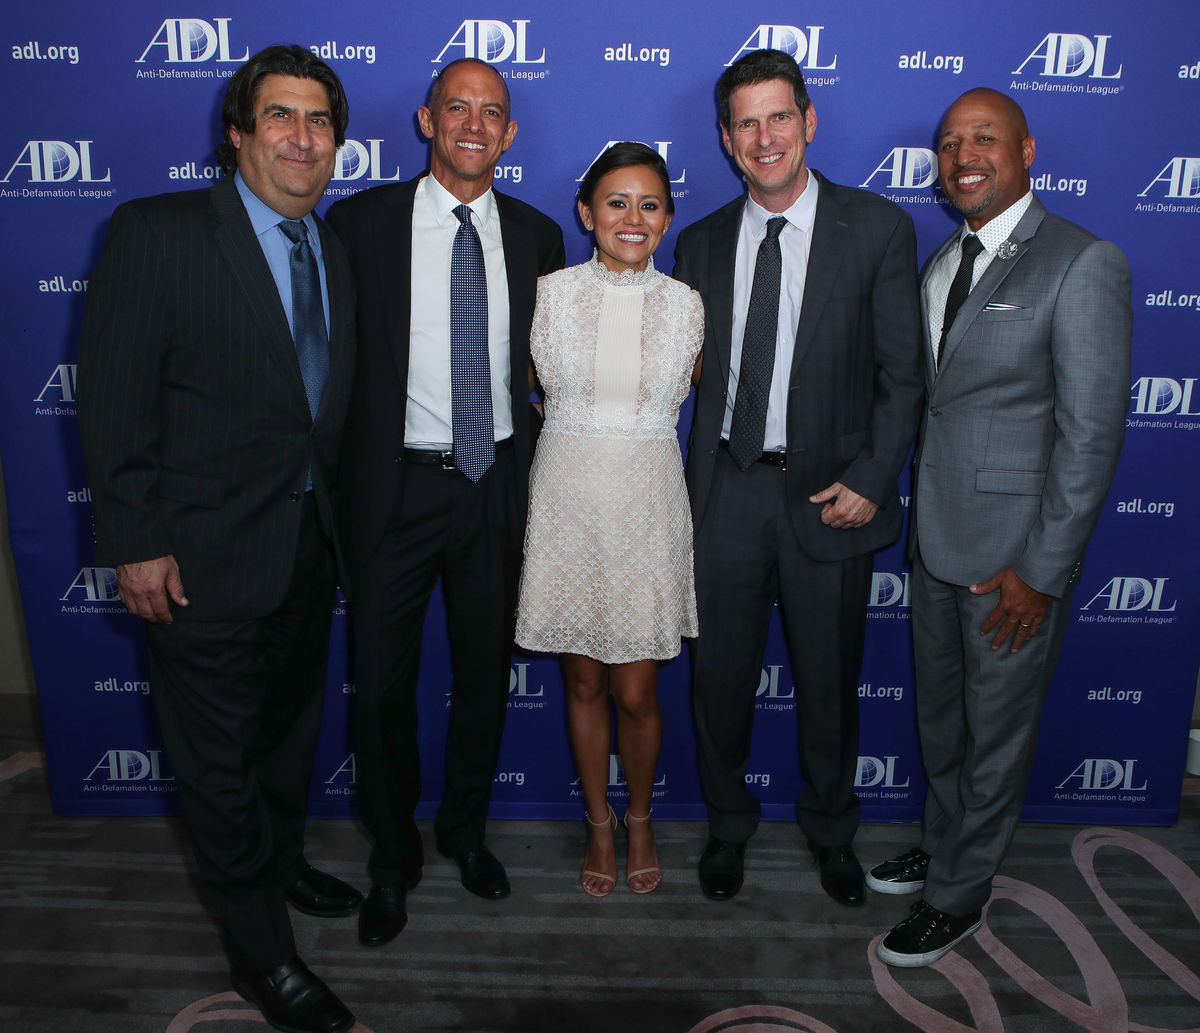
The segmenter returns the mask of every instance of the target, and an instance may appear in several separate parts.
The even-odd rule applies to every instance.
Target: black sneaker
[[[976,910],[962,917],[956,917],[940,911],[922,900],[913,905],[910,916],[892,929],[884,938],[877,948],[878,957],[889,965],[900,967],[921,967],[934,963],[977,930],[981,924],[981,910]]]
[[[896,895],[917,892],[923,888],[930,858],[922,849],[914,849],[906,853],[878,864],[871,868],[866,877],[866,882],[869,887],[877,892]]]

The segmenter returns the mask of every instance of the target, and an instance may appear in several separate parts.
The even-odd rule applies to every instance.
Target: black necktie
[[[319,273],[314,253],[309,243],[306,225],[301,221],[284,220],[279,223],[280,228],[292,243],[289,258],[292,294],[293,337],[311,416],[315,420],[329,371],[330,362],[327,333]]]
[[[758,247],[742,345],[737,388],[729,439],[730,454],[741,469],[746,470],[762,456],[769,393],[774,366],[778,326],[782,260],[779,236],[787,221],[782,215],[768,219],[765,237]]]
[[[937,353],[937,363],[940,367],[945,342],[959,309],[969,294],[972,283],[975,258],[984,248],[978,237],[974,235],[967,235],[962,242],[962,258],[948,292]]]
[[[471,208],[462,203],[453,210],[460,223],[453,242],[451,269],[451,376],[453,449],[454,465],[476,483],[494,462],[495,442],[488,346],[488,306],[486,272],[480,239],[471,219]]]

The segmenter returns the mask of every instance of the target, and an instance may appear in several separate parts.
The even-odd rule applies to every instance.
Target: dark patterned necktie
[[[477,482],[492,464],[495,456],[495,444],[488,342],[488,310],[486,274],[481,243],[471,219],[471,209],[463,203],[453,210],[460,223],[454,238],[451,267],[451,372],[453,451],[454,464],[473,482]]]
[[[292,295],[293,337],[311,416],[316,418],[330,366],[328,339],[319,273],[315,256],[309,243],[307,229],[302,221],[283,220],[278,225],[292,243],[289,256]]]
[[[937,354],[937,364],[940,368],[943,351],[947,337],[959,309],[969,294],[972,283],[975,259],[984,247],[976,235],[967,235],[962,242],[962,258],[948,292]]]
[[[787,221],[782,215],[768,219],[765,236],[758,249],[743,339],[737,388],[729,439],[730,454],[741,469],[745,470],[762,457],[769,394],[775,360],[778,325],[782,260],[779,236]]]

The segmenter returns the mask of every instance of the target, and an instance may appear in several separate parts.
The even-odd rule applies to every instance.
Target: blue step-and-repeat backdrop
[[[1125,450],[1075,597],[1075,613],[1044,719],[1025,815],[1035,819],[1139,824],[1175,821],[1197,669],[1200,598],[1197,461],[1200,423],[1200,7],[1171,0],[1014,0],[962,18],[927,0],[655,4],[491,0],[430,4],[130,0],[114,3],[17,4],[5,15],[0,60],[10,116],[0,133],[0,211],[3,215],[0,438],[15,553],[39,694],[54,802],[61,814],[154,814],[174,807],[172,773],[156,732],[141,630],[118,602],[114,571],[93,566],[89,493],[77,438],[75,353],[89,277],[114,206],[133,197],[205,185],[220,175],[213,158],[224,82],[248,55],[273,42],[300,42],[329,61],[345,82],[351,103],[350,133],[325,201],[415,174],[428,158],[414,115],[438,69],[462,55],[486,59],[507,79],[520,132],[496,173],[497,186],[536,205],[563,225],[570,262],[585,260],[591,247],[573,211],[577,182],[610,141],[639,138],[659,148],[673,173],[677,230],[741,192],[740,178],[720,147],[712,88],[723,67],[748,50],[768,46],[790,52],[804,71],[821,121],[808,161],[833,180],[885,194],[914,216],[923,260],[956,224],[935,183],[934,131],[949,102],[970,86],[991,85],[1023,104],[1038,145],[1034,187],[1049,209],[1119,244],[1133,265],[1134,347]],[[860,697],[863,717],[858,784],[867,820],[917,819],[924,791],[913,715],[907,574],[899,545],[877,556]],[[578,817],[582,806],[567,744],[559,670],[553,657],[513,656],[509,720],[492,800],[496,817]],[[793,681],[777,627],[764,660],[750,773],[768,818],[790,818],[798,781]],[[349,729],[356,690],[347,670],[345,605],[335,618],[325,723],[312,790],[312,813],[341,817],[354,811],[355,765]],[[667,727],[654,801],[661,818],[702,818],[689,711],[687,653],[663,669],[659,688]],[[449,675],[440,602],[429,617],[421,689],[426,815],[440,794]],[[674,232],[661,248],[659,267],[670,270]],[[614,796],[623,790],[617,758],[610,767]]]

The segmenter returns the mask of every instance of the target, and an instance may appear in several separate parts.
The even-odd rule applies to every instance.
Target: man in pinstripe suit
[[[116,567],[122,601],[146,623],[157,713],[193,842],[200,878],[229,956],[233,986],[277,1028],[305,1033],[337,1033],[353,1025],[353,1015],[298,958],[285,902],[317,915],[349,914],[361,899],[356,890],[308,866],[303,855],[304,819],[322,704],[338,549],[332,518],[337,459],[352,379],[354,298],[348,263],[339,242],[311,212],[328,184],[349,116],[345,95],[333,70],[303,48],[277,46],[253,56],[230,80],[223,107],[224,144],[217,151],[228,176],[208,190],[163,195],[123,204],[113,215],[105,250],[91,280],[80,346],[78,414],[92,490],[98,560]]]

